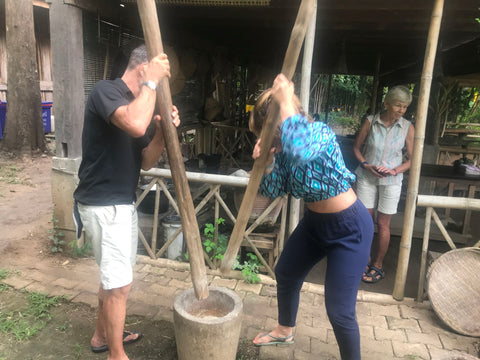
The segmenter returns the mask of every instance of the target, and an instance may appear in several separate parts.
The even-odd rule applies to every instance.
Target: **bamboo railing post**
[[[421,261],[418,289],[417,292],[417,302],[423,302],[423,296],[425,283],[426,269],[426,265],[428,250],[429,239],[431,226],[431,220],[433,207],[427,207],[426,211],[425,220],[424,233],[422,246]]]
[[[183,235],[186,240],[190,261],[192,282],[197,299],[204,299],[208,297],[208,283],[207,279],[200,234],[189,187],[179,143],[177,132],[171,120],[172,103],[170,90],[168,79],[164,78],[159,84],[156,94],[162,120],[161,125],[164,137],[172,175],[177,195],[177,199],[181,216],[183,229]],[[137,3],[148,54],[150,58],[164,52],[159,25],[155,0],[138,0]]]
[[[432,78],[433,69],[434,65],[443,10],[444,0],[435,0],[426,47],[424,64],[421,81],[415,129],[415,137],[412,162],[409,177],[404,218],[397,270],[393,293],[393,297],[397,300],[403,300],[410,253],[418,190],[425,135],[425,129]]]
[[[262,141],[261,146],[261,156],[255,160],[247,188],[240,207],[235,225],[226,251],[221,266],[222,273],[226,273],[230,272],[242,241],[245,230],[265,167],[270,148],[273,140],[274,130],[277,125],[279,114],[279,105],[274,102],[272,108],[262,130],[261,137]],[[283,65],[281,72],[290,80],[293,76],[307,28],[309,24],[313,11],[313,6],[314,0],[302,0],[290,38]]]

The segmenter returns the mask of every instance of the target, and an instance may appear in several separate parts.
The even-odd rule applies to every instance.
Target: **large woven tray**
[[[432,265],[427,287],[428,294],[432,307],[439,318],[455,331],[461,334],[469,336],[480,337],[480,248],[464,248],[449,251],[438,258]]]

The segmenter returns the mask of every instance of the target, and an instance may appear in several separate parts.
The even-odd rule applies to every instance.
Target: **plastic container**
[[[42,119],[45,133],[50,133],[52,132],[51,123],[51,110],[53,103],[51,102],[42,102]]]
[[[42,102],[42,120],[44,129],[44,133],[48,133],[52,132],[51,123],[51,110],[53,103],[51,102]],[[6,113],[7,107],[7,103],[0,100],[0,140],[3,136],[5,125]]]
[[[164,245],[174,234],[177,230],[182,225],[180,217],[177,215],[171,215],[163,218],[162,223],[163,241]],[[186,248],[182,232],[180,232],[173,241],[167,249],[166,254],[167,258],[172,260],[176,260],[182,256],[186,252]]]

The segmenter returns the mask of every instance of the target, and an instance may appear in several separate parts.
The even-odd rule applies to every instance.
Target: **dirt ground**
[[[15,159],[0,153],[0,271],[4,269],[1,259],[15,258],[15,262],[32,263],[41,257],[47,258],[53,263],[61,263],[68,258],[69,254],[53,254],[50,250],[50,243],[48,230],[52,228],[52,206],[50,177],[52,160],[50,155],[40,155],[33,158]],[[2,339],[0,343],[0,360],[55,359],[106,359],[106,354],[95,354],[90,351],[89,343],[95,324],[95,312],[90,306],[62,300],[59,305],[52,309],[52,318],[44,329],[28,340],[17,340],[12,333],[0,333]],[[140,342],[128,345],[127,350],[130,359],[157,359],[172,360],[177,358],[173,324],[165,321],[152,321],[146,317],[127,317],[127,326],[145,334],[157,334],[154,338],[144,337]],[[0,291],[0,314],[12,311],[21,311],[27,303],[27,295],[23,292],[10,289]],[[236,359],[247,360],[258,359],[258,351],[250,342],[241,341]]]

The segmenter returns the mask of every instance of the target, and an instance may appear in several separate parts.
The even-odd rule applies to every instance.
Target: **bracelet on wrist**
[[[399,172],[395,169],[392,170],[396,173],[394,175],[395,177],[398,173]]]
[[[363,168],[365,168],[365,164],[366,165],[369,163],[366,161],[363,162],[359,165]]]

